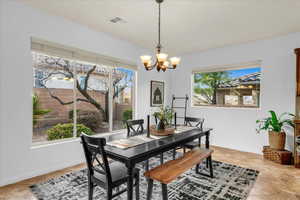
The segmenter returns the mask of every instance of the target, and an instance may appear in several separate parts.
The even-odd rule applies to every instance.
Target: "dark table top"
[[[182,145],[195,139],[208,134],[212,129],[208,128],[204,128],[203,130],[196,128],[194,129],[175,134],[148,142],[141,144],[137,146],[128,148],[126,149],[122,149],[117,147],[106,145],[105,150],[109,157],[123,162],[132,161],[139,162],[147,159],[151,157],[172,149],[173,148]],[[127,133],[120,133],[120,134],[108,136],[107,141],[111,141],[120,139],[127,138]],[[147,132],[145,130],[145,135]]]

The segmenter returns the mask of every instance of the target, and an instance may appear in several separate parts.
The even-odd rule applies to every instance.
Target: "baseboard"
[[[50,167],[46,169],[40,170],[39,170],[32,172],[32,171],[25,174],[21,176],[16,177],[2,180],[0,182],[0,188],[1,186],[5,186],[11,184],[12,184],[32,178],[38,176],[46,174],[57,171],[57,170],[61,170],[65,168],[71,167],[82,163],[85,162],[82,160],[78,160],[76,161],[65,163],[60,163],[56,165]]]
[[[239,149],[234,148],[226,146],[218,145],[213,145],[215,144],[211,145],[213,147],[226,149],[236,151],[247,153],[250,153],[259,155],[263,155],[262,151],[256,152],[250,151]]]

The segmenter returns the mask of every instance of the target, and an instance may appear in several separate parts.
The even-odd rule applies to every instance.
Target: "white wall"
[[[5,51],[4,50],[3,45],[1,45],[3,42],[3,34],[4,26],[3,19],[4,17],[3,2],[0,0],[0,90],[1,92],[3,89],[3,82],[1,76],[3,67],[2,64],[1,60],[3,60],[3,55],[1,52]],[[2,120],[4,116],[3,112],[1,111],[3,110],[2,103],[2,96],[0,92],[0,133],[3,132],[2,130],[3,125]],[[0,161],[4,154],[4,149],[2,145],[0,145]],[[2,169],[3,167],[0,163],[0,181],[2,176],[3,178]],[[2,140],[3,142],[3,136],[4,135],[0,134],[0,144]]]
[[[99,33],[59,17],[50,16],[12,0],[0,0],[0,145],[0,186],[82,162],[82,151],[78,142],[69,142],[37,148],[31,148],[32,124],[32,107],[31,97],[33,81],[30,48],[30,37],[32,36],[46,40],[134,62],[139,63],[139,56],[149,51],[132,45],[128,42],[119,40],[103,33]],[[292,49],[300,46],[300,33],[295,33],[284,37],[211,50],[205,52],[182,56],[182,63],[175,72],[169,71],[165,73],[147,72],[140,66],[137,83],[137,109],[138,117],[144,117],[151,111],[150,104],[150,80],[164,80],[166,84],[166,98],[172,94],[181,95],[190,94],[190,77],[192,68],[200,68],[214,65],[231,64],[261,59],[262,63],[261,109],[213,108],[189,108],[188,114],[195,116],[205,116],[207,126],[214,128],[212,139],[213,144],[240,150],[260,153],[263,145],[267,144],[267,138],[265,134],[257,135],[255,131],[255,120],[264,116],[268,110],[273,109],[279,112],[289,111],[294,113],[295,103],[295,57]],[[290,148],[292,141],[291,136],[288,136],[288,147]],[[171,99],[167,99],[168,104]]]
[[[59,17],[51,16],[47,15],[14,0],[0,0],[2,8],[0,14],[0,26],[1,30],[0,45],[0,63],[1,67],[0,72],[0,97],[1,118],[0,123],[0,185],[11,183],[27,178],[76,164],[83,161],[81,146],[78,141],[69,142],[37,148],[32,148],[31,144],[32,132],[32,106],[31,97],[33,84],[32,69],[32,62],[30,48],[30,40],[31,36],[73,47],[109,56],[127,60],[132,62],[139,63],[139,56],[148,51],[135,46],[125,41],[120,40],[103,33],[95,32],[83,26],[71,22]],[[137,109],[138,117],[143,117],[150,112],[150,80],[164,80],[166,83],[166,91],[170,91],[169,77],[166,73],[146,72],[141,66],[138,74]],[[166,97],[169,96],[167,92]]]
[[[182,64],[176,71],[172,73],[172,92],[178,95],[191,94],[191,72],[193,68],[204,68],[215,65],[225,65],[258,60],[262,60],[261,102],[261,109],[233,108],[199,107],[189,107],[188,114],[194,116],[204,117],[206,121],[205,125],[214,129],[212,139],[212,143],[216,145],[250,152],[261,153],[263,145],[268,145],[267,134],[262,134],[258,135],[255,130],[256,126],[255,121],[267,115],[267,111],[273,109],[279,113],[286,112],[290,112],[294,113],[295,109],[295,67],[296,63],[295,58],[294,49],[300,46],[300,33],[295,33],[283,37],[227,47],[182,56]],[[287,148],[291,148],[293,143],[292,132],[288,134]]]

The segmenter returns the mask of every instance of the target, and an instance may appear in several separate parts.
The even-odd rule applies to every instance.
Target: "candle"
[[[147,137],[150,137],[150,115],[147,115]]]

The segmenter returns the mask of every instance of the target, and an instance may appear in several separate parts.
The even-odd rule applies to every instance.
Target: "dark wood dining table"
[[[149,159],[152,157],[159,155],[164,152],[166,152],[196,139],[200,139],[205,136],[205,144],[206,148],[209,148],[209,139],[210,133],[212,129],[208,128],[201,129],[197,128],[188,130],[168,136],[153,140],[139,145],[125,149],[123,149],[113,146],[106,145],[105,150],[109,158],[113,159],[125,164],[127,168],[128,172],[127,191],[127,200],[133,200],[133,170],[136,164]],[[112,135],[107,138],[107,142],[127,137],[127,133],[123,133],[116,136]],[[147,131],[144,133],[147,134]]]

